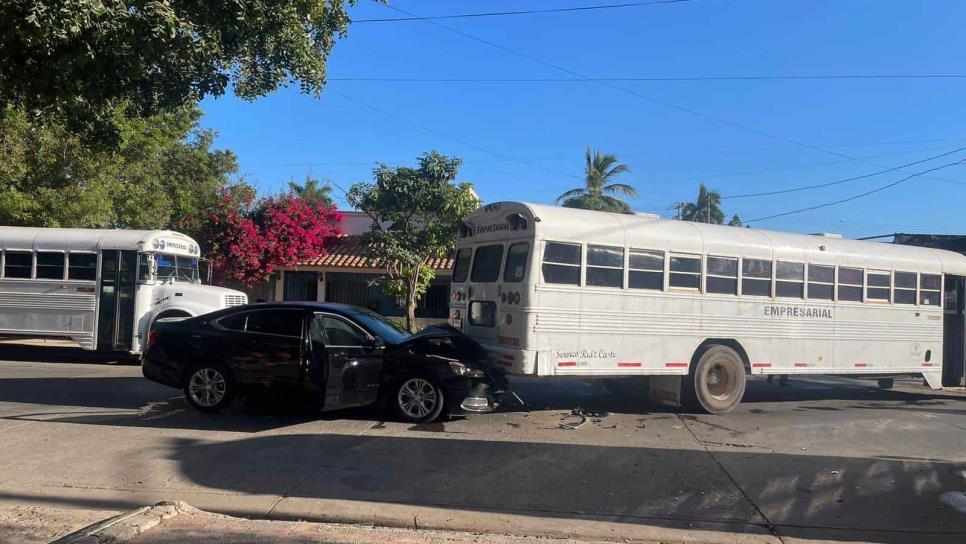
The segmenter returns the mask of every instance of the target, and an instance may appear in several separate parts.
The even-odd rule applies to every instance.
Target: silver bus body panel
[[[734,339],[746,351],[751,374],[844,374],[853,375],[922,374],[932,388],[939,388],[943,353],[943,306],[912,304],[857,302],[777,297],[773,265],[770,297],[707,293],[705,287],[706,258],[714,256],[861,268],[866,271],[966,275],[966,256],[943,250],[678,221],[502,201],[482,208],[465,219],[474,232],[459,239],[457,249],[526,240],[531,244],[525,280],[521,283],[454,281],[452,292],[465,294],[465,300],[452,302],[451,318],[458,310],[463,331],[482,342],[509,372],[518,374],[600,376],[639,375],[687,375],[696,349],[708,339]],[[580,286],[549,284],[542,280],[542,257],[547,240],[581,245]],[[623,287],[599,287],[586,285],[587,245],[611,246],[624,248]],[[664,252],[663,289],[658,291],[628,288],[628,257],[630,248]],[[694,256],[702,259],[701,287],[697,290],[677,289],[668,285],[670,255]],[[473,326],[469,321],[470,306],[476,299],[496,302],[496,324],[493,328]],[[528,220],[528,228],[512,232],[502,226],[507,217],[518,214]],[[520,304],[501,303],[502,292],[520,292]],[[739,260],[738,285],[743,280]]]

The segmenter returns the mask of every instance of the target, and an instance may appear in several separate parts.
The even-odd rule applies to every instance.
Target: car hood
[[[401,348],[408,349],[417,348],[423,339],[449,337],[460,356],[461,361],[482,362],[486,360],[486,351],[477,341],[455,328],[447,324],[430,325],[417,333],[395,345]]]

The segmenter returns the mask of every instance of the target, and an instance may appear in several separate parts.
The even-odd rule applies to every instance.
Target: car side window
[[[326,315],[317,315],[316,320],[322,332],[324,344],[328,347],[358,347],[363,346],[367,343],[368,338],[362,330],[342,319]]]
[[[295,309],[267,309],[239,313],[223,317],[216,322],[218,326],[224,329],[242,332],[274,335],[300,338],[302,334],[302,321],[303,311]]]

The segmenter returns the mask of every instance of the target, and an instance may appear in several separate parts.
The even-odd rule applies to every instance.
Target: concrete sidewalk
[[[616,542],[611,540],[539,537],[422,529],[292,521],[251,520],[206,512],[195,508],[182,501],[168,501],[108,518],[57,540],[54,544],[102,544],[106,543],[129,544],[219,543],[350,544],[456,544],[479,543],[504,544],[602,544]],[[676,534],[672,532],[663,538],[619,538],[622,543],[667,543],[744,542],[771,541],[752,537],[731,535],[724,540],[705,540],[697,535]]]

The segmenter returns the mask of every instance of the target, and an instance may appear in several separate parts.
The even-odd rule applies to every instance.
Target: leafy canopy
[[[237,96],[250,100],[296,82],[304,93],[320,94],[326,79],[326,62],[338,38],[345,36],[350,21],[345,9],[357,0],[238,0],[227,2],[200,2],[196,0],[5,0],[0,3],[0,115],[6,105],[64,120],[69,127],[114,144],[119,132],[112,122],[114,109],[124,102],[136,116],[150,116],[211,96],[221,96],[230,85]]]
[[[387,276],[382,283],[389,293],[405,295],[407,305],[407,326],[411,328],[417,298],[424,293],[435,273],[426,265],[430,258],[445,256],[453,249],[459,226],[463,218],[478,207],[480,202],[470,183],[454,183],[462,162],[459,158],[446,156],[433,151],[419,157],[419,167],[392,167],[380,163],[374,170],[374,181],[354,184],[345,196],[349,205],[367,213],[373,220],[371,231],[365,235],[371,257],[375,258],[386,270]]]
[[[714,190],[710,190],[702,183],[699,188],[699,193],[696,201],[692,202],[684,203],[681,209],[681,219],[688,221],[718,224],[723,224],[725,215],[721,207],[722,199],[719,192]]]
[[[321,203],[313,204],[290,194],[268,197],[256,200],[254,194],[237,187],[227,187],[220,190],[215,201],[209,209],[178,224],[179,229],[194,235],[203,245],[204,255],[211,259],[219,280],[229,279],[250,285],[267,280],[275,270],[323,255],[341,233],[342,216],[333,206]]]
[[[214,201],[218,189],[229,184],[229,175],[237,171],[236,157],[232,152],[211,149],[216,133],[199,127],[200,111],[197,107],[178,108],[172,112],[145,118],[131,117],[126,108],[118,107],[111,111],[112,123],[119,128],[118,146],[112,149],[88,146],[81,137],[62,124],[36,121],[24,111],[12,110],[0,120],[0,224],[49,227],[164,228],[207,207]]]
[[[332,185],[327,181],[320,184],[319,180],[307,175],[303,184],[298,183],[293,179],[288,182],[288,189],[291,194],[310,204],[314,205],[319,204],[332,205],[333,201],[331,195]]]
[[[632,213],[631,206],[617,196],[636,197],[637,193],[633,186],[627,184],[614,182],[613,179],[619,174],[629,172],[629,166],[619,162],[617,156],[613,154],[602,154],[599,149],[592,152],[591,148],[587,147],[585,155],[585,186],[569,190],[557,197],[556,202],[565,207],[577,208],[620,213]]]

